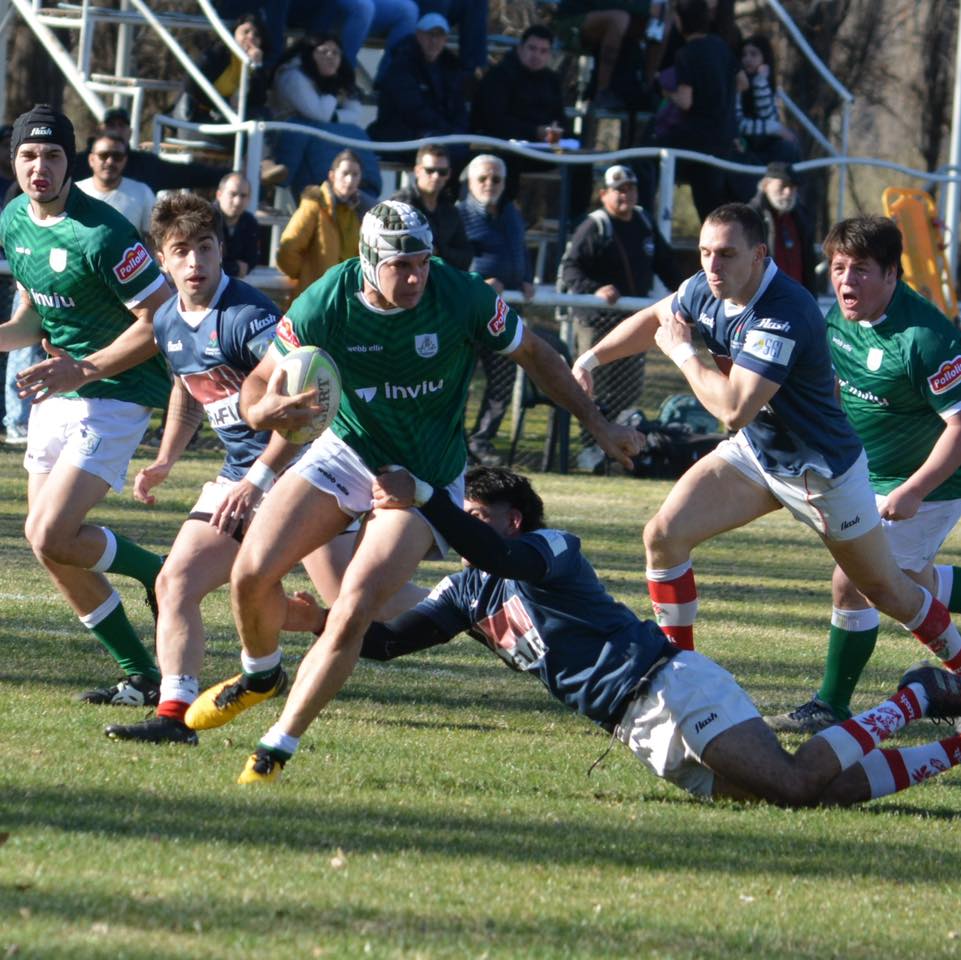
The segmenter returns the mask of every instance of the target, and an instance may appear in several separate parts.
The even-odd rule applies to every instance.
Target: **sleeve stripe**
[[[142,290],[133,298],[124,302],[126,309],[134,309],[151,296],[156,291],[166,285],[166,281],[163,274],[159,274],[155,281],[146,288]]]
[[[524,329],[524,322],[518,315],[518,322],[514,337],[509,345],[495,352],[506,355],[512,353],[519,347],[523,337]]]

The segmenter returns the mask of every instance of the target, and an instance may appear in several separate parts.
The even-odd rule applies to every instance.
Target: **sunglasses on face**
[[[448,167],[443,168],[435,167],[429,167],[425,166],[421,168],[426,175],[436,175],[442,177],[446,177],[450,175],[450,168]]]
[[[482,183],[486,182],[490,182],[495,185],[502,183],[503,179],[500,175],[481,175],[477,177],[478,182]]]
[[[103,161],[111,160],[120,161],[126,157],[126,153],[122,151],[101,151],[94,154],[95,157]]]

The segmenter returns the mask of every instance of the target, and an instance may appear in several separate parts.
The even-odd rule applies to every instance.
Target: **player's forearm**
[[[659,324],[657,312],[658,305],[653,305],[626,317],[593,347],[590,351],[597,365],[608,364],[616,360],[646,352],[654,346],[654,336]]]
[[[922,500],[938,487],[961,469],[961,413],[950,419],[946,427],[924,462],[902,485],[902,489],[909,491]],[[960,423],[952,424],[957,419]]]
[[[247,424],[256,430],[269,429],[263,421],[263,412],[257,407],[267,391],[267,379],[254,370],[245,379],[241,388],[239,404],[239,409],[241,416]]]
[[[107,346],[91,354],[79,361],[83,384],[114,376],[139,364],[156,355],[159,349],[154,339],[152,322],[145,319],[139,319]]]
[[[178,378],[171,393],[161,441],[155,463],[169,469],[179,460],[203,419],[204,412],[201,404],[192,398]]]
[[[776,389],[776,385],[771,384],[774,390],[768,391],[766,381],[759,390],[754,382],[745,382],[739,368],[735,367],[731,376],[727,376],[701,362],[697,356],[692,356],[680,365],[681,371],[699,402],[722,423],[731,430],[738,430],[750,423],[757,415]]]
[[[41,318],[32,307],[22,292],[21,299],[17,310],[6,323],[0,324],[0,352],[6,352],[35,344],[39,342],[42,336],[41,325]]]
[[[412,609],[385,623],[374,622],[368,629],[364,637],[360,657],[381,661],[386,661],[448,642],[452,636],[428,617]]]
[[[261,461],[275,473],[279,475],[303,448],[303,444],[292,443],[274,431],[271,435],[267,445],[257,459]]]
[[[546,573],[546,565],[540,554],[529,544],[502,537],[489,526],[454,504],[445,490],[435,490],[433,494],[420,508],[425,517],[439,530],[454,551],[474,567],[497,576],[518,580],[538,580]]]

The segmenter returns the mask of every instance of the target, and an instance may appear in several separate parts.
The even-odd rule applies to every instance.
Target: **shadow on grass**
[[[5,830],[48,828],[84,836],[102,834],[115,838],[151,838],[164,843],[190,842],[244,844],[255,857],[258,850],[327,851],[338,847],[360,854],[396,855],[414,850],[423,855],[456,858],[480,858],[504,864],[587,867],[606,866],[658,873],[668,864],[679,870],[714,871],[725,876],[754,877],[759,869],[793,876],[889,879],[897,864],[911,862],[914,874],[935,876],[943,867],[940,849],[909,842],[864,843],[863,837],[834,838],[829,860],[807,830],[788,830],[792,814],[771,809],[761,823],[750,817],[739,818],[737,805],[719,805],[715,819],[712,808],[692,810],[690,798],[678,793],[676,823],[657,814],[649,827],[641,816],[634,822],[605,823],[594,817],[589,830],[579,818],[491,817],[487,810],[474,815],[448,810],[400,808],[389,800],[336,802],[319,793],[315,803],[293,798],[282,789],[267,793],[208,796],[148,796],[133,790],[74,788],[65,804],[63,790],[54,786],[25,789],[8,783],[0,801],[0,822]],[[958,809],[943,807],[916,811],[929,820],[956,821]],[[784,817],[785,826],[773,841],[771,817]],[[691,830],[685,813],[696,818],[699,829]],[[763,849],[763,864],[755,855]]]

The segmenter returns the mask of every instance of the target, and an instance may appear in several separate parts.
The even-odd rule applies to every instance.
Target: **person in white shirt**
[[[77,186],[87,194],[112,206],[128,219],[145,239],[148,235],[151,215],[157,197],[150,187],[139,181],[123,176],[127,160],[128,145],[123,139],[110,133],[102,133],[92,144],[88,159],[92,173],[91,177],[77,182]]]

